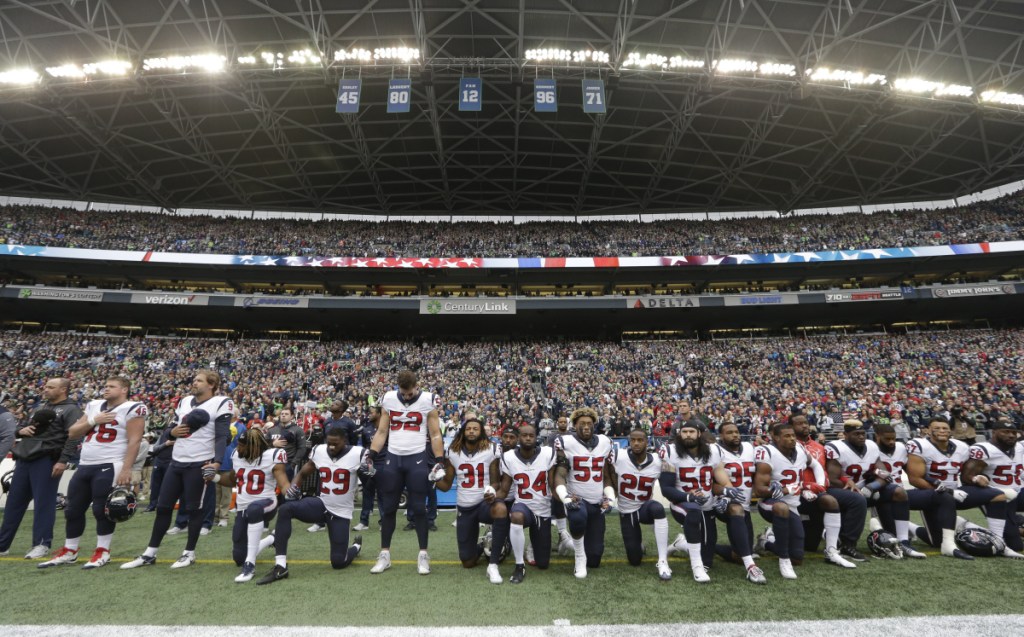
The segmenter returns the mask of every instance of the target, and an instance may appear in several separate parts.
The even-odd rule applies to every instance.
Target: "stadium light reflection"
[[[812,82],[821,83],[829,83],[834,82],[847,84],[852,86],[859,85],[883,85],[887,83],[887,79],[885,75],[879,74],[866,74],[860,71],[853,71],[838,69],[833,69],[826,67],[819,67],[815,69],[808,69],[806,72]]]
[[[147,71],[164,70],[180,71],[193,70],[208,72],[217,72],[222,71],[226,68],[227,60],[226,56],[215,54],[202,54],[190,56],[175,56],[148,58],[143,61],[143,70]]]
[[[588,62],[601,63],[608,63],[610,60],[610,55],[605,52],[586,49],[582,50],[574,50],[551,48],[544,49],[532,49],[525,51],[525,58],[527,62],[567,62],[584,63]]]
[[[989,90],[981,94],[981,101],[996,104],[1017,106],[1019,107],[1024,106],[1024,95],[1015,93],[1009,93],[1001,91]]]
[[[21,85],[28,85],[33,84],[39,81],[40,75],[34,69],[21,68],[0,72],[0,84]]]

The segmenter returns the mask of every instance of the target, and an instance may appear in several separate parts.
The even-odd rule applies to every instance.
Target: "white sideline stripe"
[[[372,633],[379,637],[404,637],[415,631],[418,637],[479,637],[482,633],[500,637],[589,637],[593,635],[604,635],[616,637],[677,637],[681,635],[708,637],[735,635],[776,637],[788,634],[840,634],[844,637],[878,637],[918,637],[926,633],[931,637],[959,637],[964,634],[987,635],[1024,634],[1024,615],[971,615],[966,616],[910,617],[867,619],[778,622],[774,621],[677,624],[611,625],[561,625],[566,620],[556,620],[560,625],[537,626],[447,627],[372,627]],[[3,627],[5,637],[81,636],[86,637],[134,637],[141,634],[151,637],[179,637],[185,631],[191,636],[250,637],[254,634],[269,634],[282,627],[262,626],[149,626],[115,625],[105,626],[51,625],[8,625]],[[289,637],[321,637],[326,634],[347,637],[365,637],[369,629],[361,627],[290,626],[286,628]]]

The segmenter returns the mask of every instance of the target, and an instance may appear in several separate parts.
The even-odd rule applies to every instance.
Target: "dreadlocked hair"
[[[269,443],[260,429],[252,428],[246,432],[246,452],[242,458],[249,462],[254,462],[259,459],[262,455],[269,447]]]
[[[478,440],[478,447],[485,437],[484,430],[484,425],[480,419],[474,416],[464,421],[458,430],[449,446],[450,451],[460,452],[463,450],[467,442],[465,438],[465,430],[467,425],[471,422],[476,422],[479,426],[481,430],[481,436]]]

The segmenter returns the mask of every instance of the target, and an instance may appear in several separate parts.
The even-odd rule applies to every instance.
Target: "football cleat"
[[[172,526],[167,530],[166,535],[177,535],[186,532],[187,529],[184,527]]]
[[[909,540],[900,542],[899,547],[904,557],[915,559],[926,559],[927,555],[914,549]]]
[[[656,566],[658,573],[659,579],[663,581],[667,581],[671,580],[672,576],[672,572],[667,562],[659,561]]]
[[[110,555],[109,550],[101,548],[97,548],[88,562],[82,566],[82,570],[90,570],[102,567],[110,562]]]
[[[239,575],[234,578],[235,583],[243,583],[251,581],[255,574],[255,564],[251,562],[245,562]]]
[[[576,556],[574,562],[574,574],[577,579],[585,579],[587,576],[587,559],[585,555],[580,556]]]
[[[307,531],[311,533],[315,533],[321,531],[325,528],[327,528],[323,525],[318,524],[314,524],[307,528]]]
[[[864,562],[868,560],[855,546],[847,544],[841,544],[838,548],[839,554],[849,560],[860,562]]]
[[[1001,556],[1017,560],[1024,560],[1024,554],[1022,554],[1013,550],[1006,546]]]
[[[72,550],[65,547],[61,547],[50,560],[38,564],[36,568],[43,569],[55,566],[75,563],[78,559],[78,550]]]
[[[779,560],[779,568],[781,577],[785,579],[793,580],[797,579],[797,575],[790,560]]]
[[[969,561],[974,560],[974,557],[957,548],[947,553],[944,549],[941,554],[948,557],[952,557],[956,559],[960,559]]]
[[[391,567],[390,553],[387,551],[381,551],[375,563],[370,572],[373,574],[380,574]]]
[[[184,552],[170,567],[172,569],[178,569],[185,568],[195,563],[196,559],[194,555],[190,555]]]
[[[211,528],[207,527],[202,527],[200,531],[200,535],[202,536],[206,536],[210,534],[211,532]]]
[[[361,531],[368,530],[370,527],[366,524],[365,524],[361,522],[360,523],[354,526],[353,529],[355,531]]]
[[[525,554],[525,559],[526,563],[532,566],[536,564],[535,556],[532,544],[526,547]]]
[[[669,556],[679,553],[688,553],[687,543],[683,534],[678,534],[672,543],[668,545],[667,552]]]
[[[768,583],[762,570],[755,565],[750,565],[747,569],[746,579],[752,583],[764,585]]]
[[[125,570],[132,569],[144,566],[153,566],[156,562],[156,557],[153,556],[140,555],[133,560],[121,565],[120,568]]]
[[[491,584],[500,585],[502,582],[502,578],[497,564],[489,564],[487,568],[487,575]]]
[[[276,581],[287,579],[289,574],[287,567],[278,565],[275,565],[269,573],[256,582],[256,586],[270,584]]]
[[[426,575],[430,573],[430,559],[429,554],[425,551],[421,551],[418,556],[417,561],[417,570],[420,575]]]
[[[50,551],[50,547],[43,545],[36,545],[25,555],[25,559],[40,559],[46,557]]]
[[[513,574],[510,577],[510,583],[517,584],[522,583],[525,578],[526,573],[524,564],[516,564]]]
[[[834,547],[825,547],[824,554],[826,561],[844,568],[856,568],[856,565],[844,558],[840,551]]]
[[[768,527],[759,534],[753,548],[753,552],[764,555],[767,543],[774,543],[774,534],[771,527]]]
[[[706,583],[710,582],[710,577],[708,574],[707,568],[703,566],[696,566],[692,568],[692,572],[694,580],[698,583]]]

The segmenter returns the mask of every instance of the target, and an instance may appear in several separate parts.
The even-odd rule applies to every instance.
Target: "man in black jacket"
[[[17,434],[22,440],[14,449],[16,465],[0,531],[0,556],[7,555],[30,501],[34,502],[32,549],[24,558],[39,559],[48,556],[53,536],[53,528],[56,517],[56,500],[60,479],[68,464],[77,454],[80,438],[68,439],[68,429],[83,416],[80,407],[69,398],[70,382],[67,378],[51,378],[45,383],[42,393],[45,402],[33,413],[29,425],[20,429]]]
[[[292,409],[284,408],[277,413],[277,425],[267,430],[266,435],[272,446],[276,448],[284,448],[287,456],[287,474],[290,481],[293,477],[296,471],[305,461],[307,453],[307,441],[304,432],[301,427],[295,424]]]

